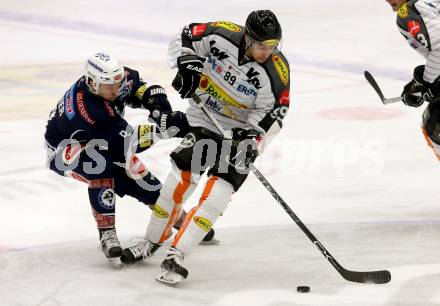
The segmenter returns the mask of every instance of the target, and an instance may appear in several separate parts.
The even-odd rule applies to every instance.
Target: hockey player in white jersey
[[[290,75],[288,62],[278,48],[282,35],[281,27],[275,15],[269,10],[253,11],[247,18],[245,27],[226,21],[221,21],[206,23],[193,23],[183,29],[169,45],[168,59],[171,67],[179,69],[172,85],[184,99],[188,97],[190,105],[187,111],[187,118],[191,128],[181,143],[171,154],[172,170],[165,182],[155,206],[147,229],[145,241],[136,246],[124,250],[124,258],[136,262],[152,255],[157,246],[169,238],[173,224],[179,217],[184,202],[193,192],[201,174],[208,170],[208,179],[197,205],[188,213],[183,225],[176,235],[161,266],[162,270],[156,279],[160,282],[170,285],[176,285],[188,276],[188,271],[183,265],[183,260],[208,232],[221,214],[225,211],[233,193],[237,191],[246,179],[249,171],[249,163],[253,162],[259,153],[259,146],[281,129],[283,120],[289,108],[289,97]],[[192,97],[195,93],[205,106],[224,128],[232,132],[233,142],[223,140],[219,132],[206,116]]]
[[[426,64],[418,66],[414,69],[413,79],[404,88],[402,94],[402,100],[407,106],[417,107],[421,106],[425,101],[429,103],[423,114],[422,129],[424,135],[429,145],[434,151],[440,161],[440,82],[439,78],[440,74],[440,0],[386,0],[397,13],[397,24],[400,31],[412,48],[413,48],[426,59]]]

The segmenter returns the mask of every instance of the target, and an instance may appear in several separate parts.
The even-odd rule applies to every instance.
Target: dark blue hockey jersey
[[[74,140],[85,143],[93,139],[104,139],[108,144],[108,148],[115,161],[125,162],[126,140],[133,133],[133,129],[123,117],[125,108],[127,105],[133,108],[143,108],[142,96],[148,86],[141,80],[137,71],[124,67],[126,77],[126,81],[117,99],[112,102],[106,101],[102,97],[95,95],[90,92],[86,83],[86,76],[82,77],[69,88],[51,113],[46,128],[45,137],[47,144],[51,149],[55,150],[60,143],[66,139]],[[139,147],[137,151],[142,151],[149,146]]]

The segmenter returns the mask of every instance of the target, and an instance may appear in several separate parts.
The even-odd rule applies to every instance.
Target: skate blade
[[[115,257],[113,258],[107,258],[109,263],[113,268],[120,269],[124,267],[124,265],[121,260],[120,257]]]
[[[177,287],[184,278],[179,274],[166,270],[162,270],[156,278],[156,282],[157,281],[162,284],[173,287]]]
[[[212,238],[212,239],[208,241],[203,241],[203,240],[198,244],[201,245],[216,245],[220,244],[220,241],[215,238]]]

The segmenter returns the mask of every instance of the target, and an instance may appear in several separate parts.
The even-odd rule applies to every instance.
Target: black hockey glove
[[[261,139],[261,134],[256,130],[252,129],[248,130],[240,128],[232,128],[232,136],[233,140],[230,158],[231,163],[238,169],[247,169],[250,163],[253,163],[259,154],[258,144]]]
[[[162,138],[183,137],[189,132],[190,128],[189,124],[186,117],[185,113],[179,111],[167,112],[161,112],[158,110],[154,110],[150,115],[151,120],[155,122],[159,128]]]
[[[420,90],[424,101],[428,102],[429,103],[435,103],[439,101],[440,101],[440,81],[438,77],[433,83],[426,82],[423,78],[425,66],[423,65],[419,65],[421,66],[417,66],[414,70],[414,81],[420,86]]]
[[[142,105],[152,113],[154,110],[158,110],[161,112],[171,112],[172,110],[171,106],[169,102],[164,88],[158,85],[152,85],[147,88],[143,94],[142,99]]]
[[[195,91],[199,85],[200,80],[203,68],[204,59],[195,55],[189,54],[187,55],[183,55],[177,58],[178,71],[172,83],[172,85],[179,93],[182,99],[189,98]]]
[[[405,85],[405,86],[401,95],[402,101],[407,105],[413,107],[418,107],[422,105],[424,101],[421,92],[421,87],[414,79]]]

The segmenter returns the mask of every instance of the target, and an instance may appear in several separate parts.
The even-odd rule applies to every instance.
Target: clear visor
[[[274,39],[262,41],[259,41],[255,40],[250,37],[248,37],[251,43],[251,46],[257,49],[258,50],[269,52],[275,52],[280,50],[281,42],[280,40]]]

